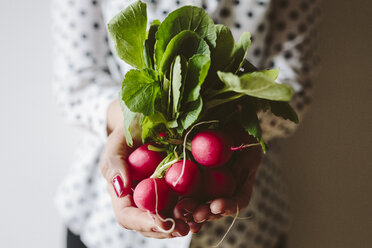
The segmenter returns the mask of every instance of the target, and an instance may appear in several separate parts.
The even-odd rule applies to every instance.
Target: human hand
[[[239,152],[238,157],[232,165],[231,168],[234,178],[237,178],[237,187],[234,196],[230,198],[220,198],[201,204],[197,200],[189,198],[181,200],[175,208],[174,213],[175,217],[182,219],[188,223],[192,232],[197,232],[201,229],[202,225],[205,221],[210,221],[218,219],[224,216],[228,216],[235,215],[237,210],[240,210],[248,206],[251,196],[253,188],[255,176],[259,165],[262,159],[262,150],[260,146],[255,146]],[[249,143],[255,143],[254,139],[250,138]]]
[[[221,198],[213,200],[210,204],[210,212],[212,215],[212,219],[218,217],[235,215],[238,209],[241,210],[248,206],[250,201],[253,189],[255,176],[262,159],[262,150],[260,146],[256,146],[248,149],[244,151],[241,151],[232,167],[232,172],[235,178],[237,178],[237,186],[236,191],[233,197],[229,198]],[[203,214],[196,211],[195,215],[196,214],[202,215]]]
[[[108,191],[111,197],[113,209],[118,222],[123,228],[136,231],[142,234],[143,236],[161,239],[166,238],[178,237],[187,235],[189,231],[189,227],[183,220],[175,220],[175,229],[170,233],[164,233],[159,231],[159,227],[165,230],[169,230],[172,226],[172,222],[163,222],[156,215],[150,214],[136,207],[133,200],[132,193],[130,172],[126,160],[133,149],[128,146],[125,140],[122,122],[111,122],[111,132],[108,138],[100,167],[102,174],[107,181]],[[119,106],[118,110],[117,115],[122,115]],[[113,114],[113,108],[109,113]],[[135,141],[135,145],[140,143]],[[111,106],[115,109],[115,105]]]

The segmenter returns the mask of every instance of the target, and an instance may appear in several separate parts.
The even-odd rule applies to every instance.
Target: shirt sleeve
[[[107,62],[107,58],[113,56],[109,48],[106,27],[102,17],[101,4],[101,0],[96,1],[86,0],[53,0],[52,5],[52,32],[54,48],[53,61],[53,91],[57,99],[57,104],[67,122],[76,125],[83,127],[103,139],[106,139],[106,114],[108,106],[113,100],[117,98],[120,87],[120,83],[114,81],[109,72]]]
[[[267,25],[268,30],[265,42],[266,48],[263,59],[262,66],[266,68],[280,68],[280,73],[277,81],[288,84],[295,90],[294,96],[290,103],[298,115],[301,122],[311,102],[313,79],[318,70],[319,59],[316,52],[317,25],[320,14],[320,10],[318,6],[319,0],[307,0],[303,1],[291,0],[284,0],[282,1],[272,1],[272,5],[266,20],[259,28],[263,28]],[[294,133],[298,125],[274,116],[270,111],[263,113],[259,113],[259,118],[264,140],[268,141],[275,138],[286,137]]]

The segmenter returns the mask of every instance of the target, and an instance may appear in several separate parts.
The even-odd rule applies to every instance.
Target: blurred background
[[[313,105],[304,122],[294,137],[282,141],[282,165],[289,187],[294,219],[288,248],[358,248],[371,247],[372,239],[372,198],[372,164],[371,159],[372,131],[372,51],[372,34],[371,1],[361,0],[350,1],[344,0],[334,1],[328,0],[323,3],[323,22],[321,26],[319,47],[324,68],[315,84]],[[0,115],[0,221],[0,247],[36,247],[40,248],[53,247],[62,248],[64,243],[64,228],[51,201],[57,186],[67,172],[68,166],[73,159],[74,150],[80,142],[79,131],[64,124],[58,115],[51,92],[51,51],[49,1],[1,0],[0,5]]]

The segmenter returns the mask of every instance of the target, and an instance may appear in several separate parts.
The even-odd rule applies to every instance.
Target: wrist
[[[109,106],[107,110],[107,134],[109,135],[116,127],[121,126],[122,126],[123,122],[123,114],[121,110],[119,100],[114,100]]]

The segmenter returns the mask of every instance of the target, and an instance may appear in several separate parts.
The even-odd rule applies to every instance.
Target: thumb
[[[122,128],[116,128],[108,137],[103,157],[102,158],[100,167],[102,175],[103,175],[110,187],[110,183],[114,189],[118,198],[123,197],[127,195],[131,192],[131,180],[129,168],[127,162],[126,162],[131,149],[126,143],[124,135]]]

